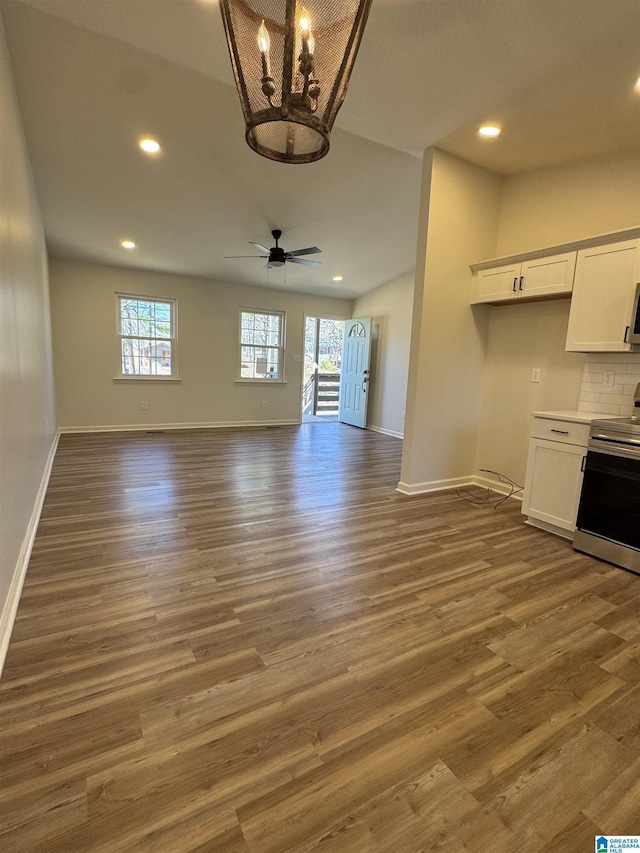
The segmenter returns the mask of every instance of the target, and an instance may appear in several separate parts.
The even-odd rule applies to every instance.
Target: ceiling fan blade
[[[251,241],[249,241],[251,245],[255,246],[260,250],[267,253],[267,256],[271,250],[261,244]]]
[[[322,249],[321,251],[318,247],[310,247],[308,248],[300,249],[289,252],[285,252],[287,256],[294,257],[302,255],[306,255],[310,254],[321,253]]]
[[[271,264],[268,261],[263,268],[264,269],[271,269],[273,268]]]
[[[293,257],[286,257],[287,262],[304,265],[316,267],[321,265],[320,262],[313,261],[307,260],[301,258]]]
[[[257,255],[253,255],[251,256],[224,256],[226,260],[227,259],[248,258],[266,258],[269,256],[267,255],[263,255],[255,256]]]

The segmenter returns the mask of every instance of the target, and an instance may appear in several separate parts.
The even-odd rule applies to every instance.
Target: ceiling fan
[[[262,258],[267,260],[265,269],[281,267],[287,262],[310,266],[319,266],[320,262],[305,259],[299,256],[320,253],[322,251],[317,247],[311,247],[290,251],[286,251],[277,244],[282,235],[282,231],[278,229],[274,229],[271,233],[275,241],[275,246],[270,249],[259,243],[248,241],[253,245],[266,254],[261,255],[243,256],[224,256],[227,258]]]

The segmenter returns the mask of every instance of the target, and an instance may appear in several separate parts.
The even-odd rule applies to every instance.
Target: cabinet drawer
[[[567,421],[534,417],[532,426],[531,435],[534,438],[546,439],[565,443],[579,445],[585,448],[588,442],[590,427],[590,423],[575,423]]]

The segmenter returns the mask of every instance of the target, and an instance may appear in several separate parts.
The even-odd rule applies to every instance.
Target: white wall
[[[403,433],[410,345],[414,278],[414,273],[408,273],[358,298],[353,305],[354,317],[372,316],[371,380],[369,386],[367,424],[369,428],[400,437]]]
[[[52,258],[50,263],[52,318],[58,423],[61,428],[85,428],[152,425],[231,424],[300,421],[304,315],[351,317],[352,303],[348,300],[307,295],[268,288],[226,284],[204,279]],[[114,380],[119,352],[116,334],[116,292],[178,298],[178,345],[180,382],[129,379]],[[285,374],[286,384],[237,385],[239,307],[286,311],[286,343]],[[147,402],[146,412],[139,407],[142,400]],[[300,362],[293,362],[293,354],[302,356]]]
[[[640,225],[640,150],[601,157],[573,164],[537,170],[504,178],[498,241],[495,254],[502,256],[558,244]]]
[[[424,490],[467,477],[473,472],[482,394],[487,317],[470,311],[470,293],[469,264],[478,259],[491,256],[497,241],[501,178],[441,151],[432,149],[425,152],[420,216],[404,446],[400,489],[408,492]]]
[[[504,474],[523,486],[524,480],[532,411],[577,409],[585,356],[581,353],[566,353],[564,349],[570,304],[567,299],[544,302],[474,309],[487,312],[489,316],[482,411],[478,431],[476,469],[490,469]],[[533,367],[541,368],[541,383],[531,383],[531,371]]]
[[[0,670],[4,660],[42,495],[42,485],[54,439],[54,414],[46,254],[39,209],[33,185],[27,150],[17,106],[2,23],[0,19],[0,361],[2,368],[0,375]]]

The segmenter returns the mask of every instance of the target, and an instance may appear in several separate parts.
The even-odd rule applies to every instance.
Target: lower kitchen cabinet
[[[588,422],[578,423],[541,417],[534,417],[529,448],[524,491],[522,512],[528,516],[528,523],[570,539],[574,533],[583,476],[582,472],[590,427]]]

